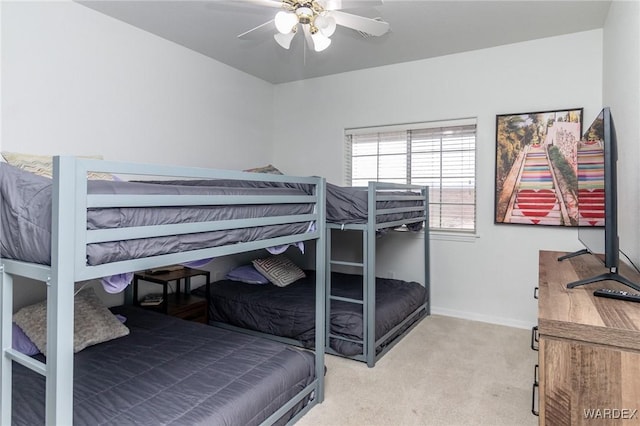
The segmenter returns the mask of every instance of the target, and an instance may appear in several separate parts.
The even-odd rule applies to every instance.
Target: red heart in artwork
[[[603,188],[596,188],[594,189],[579,189],[578,193],[579,207],[578,207],[580,216],[586,219],[604,219],[605,215],[604,208],[605,210],[605,193]],[[589,221],[590,225],[595,226],[598,221]]]
[[[525,189],[518,192],[517,201],[517,207],[525,216],[532,217],[542,217],[547,216],[554,207],[556,203],[556,196],[553,190],[545,189],[540,189],[536,190],[532,189]],[[537,223],[535,219],[533,223]]]

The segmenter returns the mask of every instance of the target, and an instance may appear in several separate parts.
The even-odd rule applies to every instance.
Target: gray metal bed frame
[[[12,362],[17,362],[46,377],[46,425],[71,425],[73,418],[73,363],[74,283],[105,276],[260,249],[294,242],[315,240],[317,277],[316,288],[316,341],[324,347],[325,299],[325,181],[321,178],[296,177],[218,170],[103,161],[56,156],[53,161],[53,178],[51,266],[0,258],[1,277],[0,282],[0,342],[2,346],[2,359],[0,363],[0,424],[12,424]],[[129,260],[94,266],[86,265],[86,246],[90,243],[183,234],[298,222],[315,221],[316,229],[306,234],[292,235],[171,254]],[[314,186],[314,194],[306,196],[174,195],[87,195],[87,175],[89,171],[145,176],[159,176],[201,179],[226,179],[302,183]],[[315,205],[314,214],[269,217],[263,218],[124,228],[108,230],[87,230],[87,210],[91,208],[216,205],[271,204],[310,203]],[[43,282],[47,285],[47,328],[48,356],[45,364],[12,349],[13,276],[20,276]],[[315,380],[266,420],[264,424],[272,424],[305,397],[313,395],[313,400],[290,421],[295,422],[314,405],[324,400],[324,351],[315,351]]]
[[[344,340],[362,344],[364,353],[347,357],[368,363],[368,367],[374,367],[376,362],[404,336],[418,321],[413,322],[407,329],[388,342],[398,331],[422,315],[430,315],[430,305],[429,224],[429,190],[427,186],[378,182],[369,182],[368,187],[361,189],[367,191],[368,211],[367,222],[362,224],[347,224],[327,223],[327,261],[326,274],[327,318],[330,318],[330,304],[332,300],[361,304],[363,308],[363,340],[354,340],[330,333],[330,323],[326,322],[326,353],[343,356],[329,346],[329,338]],[[424,221],[424,283],[427,293],[427,302],[414,311],[403,321],[377,340],[375,336],[376,281],[375,277],[376,255],[376,232],[382,229],[392,229],[400,226]],[[331,271],[333,265],[338,265],[361,268],[363,272],[363,300],[331,296]],[[363,256],[362,262],[349,262],[332,259],[331,236],[332,230],[350,230],[361,231]],[[424,207],[402,207],[382,209],[377,207],[377,201],[424,201]],[[408,220],[385,222],[382,216],[386,214],[416,212],[422,210],[424,215]],[[376,354],[377,346],[386,345],[380,352]],[[402,194],[397,191],[413,191]],[[421,191],[418,196],[416,191]]]
[[[370,182],[368,187],[362,187],[362,191],[367,191],[368,209],[367,222],[362,224],[346,224],[326,223],[326,252],[327,260],[324,273],[326,278],[326,304],[324,345],[326,353],[365,362],[371,367],[420,321],[414,321],[422,315],[429,316],[431,297],[430,293],[429,236],[429,190],[427,186],[378,182]],[[424,284],[428,297],[427,302],[420,306],[378,340],[375,339],[375,299],[376,231],[387,228],[391,229],[405,225],[424,221]],[[330,333],[330,300],[336,300],[363,305],[363,340],[355,340]],[[332,265],[363,268],[363,300],[340,297],[331,295],[331,275]],[[362,232],[363,258],[362,262],[348,262],[331,259],[331,233],[333,229],[342,230],[354,230]],[[244,328],[217,321],[210,321],[212,325],[297,346],[303,346],[299,340]],[[363,345],[363,354],[347,356],[336,351],[330,347],[330,338],[345,340]],[[377,208],[377,201],[424,201],[424,207],[401,207],[382,209]],[[422,211],[422,216],[390,222],[385,222],[379,217],[388,214],[414,212]],[[377,346],[386,345],[380,352],[376,354]],[[397,191],[408,191],[399,195]],[[316,267],[317,273],[323,272]],[[392,195],[388,191],[395,191]]]

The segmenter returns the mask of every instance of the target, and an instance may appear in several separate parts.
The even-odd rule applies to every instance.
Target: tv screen
[[[586,249],[561,257],[559,260],[586,253],[594,254],[603,261],[609,272],[568,284],[569,288],[606,280],[616,281],[640,291],[640,286],[630,281],[618,273],[619,261],[619,246],[617,222],[617,141],[614,123],[609,108],[605,107],[598,115],[591,125],[587,128],[577,146],[577,193],[578,215],[578,238]]]

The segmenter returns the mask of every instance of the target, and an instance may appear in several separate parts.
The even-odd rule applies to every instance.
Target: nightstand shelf
[[[198,276],[205,276],[205,285],[209,285],[210,279],[210,273],[207,271],[184,267],[169,267],[165,270],[147,271],[139,271],[134,274],[133,285],[133,304],[137,306],[141,306],[138,294],[139,281],[143,281],[161,285],[163,286],[162,295],[162,303],[151,306],[142,306],[143,308],[158,311],[173,316],[188,320],[207,323],[207,314],[208,312],[206,299],[192,295],[190,291],[191,278]],[[169,293],[169,286],[172,281],[176,282],[175,293]],[[184,292],[182,289],[182,282],[184,282]]]

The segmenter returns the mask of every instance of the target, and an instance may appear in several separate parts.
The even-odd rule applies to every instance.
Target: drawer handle
[[[534,368],[534,384],[538,385],[539,383],[539,366],[537,363]]]
[[[536,286],[534,289],[534,299],[538,299],[539,287]]]
[[[539,416],[538,403],[537,405],[538,399],[538,392],[539,386],[537,382],[536,381],[533,385],[532,392],[532,404],[531,411],[533,415],[538,416]]]
[[[539,340],[538,331],[538,326],[534,326],[532,329],[531,342],[531,349],[535,351],[538,351],[538,344],[537,344]]]

